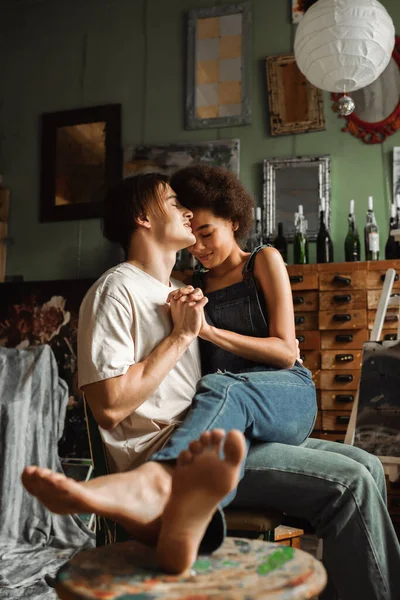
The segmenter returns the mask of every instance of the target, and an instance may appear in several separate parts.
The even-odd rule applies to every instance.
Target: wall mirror
[[[40,222],[101,217],[102,212],[102,200],[105,188],[114,181],[121,179],[122,167],[121,136],[121,104],[108,105],[43,114],[41,122],[41,181]]]
[[[350,94],[354,101],[356,107],[353,113],[347,117],[347,123],[343,130],[369,144],[381,143],[390,135],[394,134],[400,127],[400,37],[396,36],[395,45],[391,59],[385,71],[371,84]],[[333,102],[333,110],[337,113],[337,102],[342,94],[332,94]]]
[[[319,208],[322,198],[325,198],[326,206],[326,223],[329,230],[330,223],[330,156],[326,155],[316,156],[276,157],[263,160],[263,230],[269,239],[275,235],[279,221],[283,223],[284,233],[288,240],[292,242],[294,235],[294,214],[297,210],[299,203],[303,205],[305,217],[308,222],[308,232],[309,240],[313,241],[316,239],[319,227]]]

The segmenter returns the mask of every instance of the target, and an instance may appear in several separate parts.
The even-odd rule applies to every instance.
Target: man
[[[307,519],[324,542],[324,560],[330,580],[327,589],[319,598],[350,600],[394,600],[400,597],[400,555],[399,546],[385,504],[385,483],[381,464],[376,458],[352,447],[309,439],[300,448],[274,443],[256,445],[250,450],[246,465],[246,474],[239,488],[235,503],[240,506],[277,508],[289,514]],[[172,466],[149,462],[132,471],[116,474],[84,484],[79,484],[34,468],[28,468],[24,476],[25,486],[55,512],[71,512],[94,511],[117,520],[138,537],[152,541],[159,535],[161,518],[165,508],[170,515],[173,506],[178,506],[178,493],[170,496]],[[185,335],[176,335],[175,326],[146,359],[127,367],[123,374],[119,374],[118,365],[114,365],[116,382],[92,383],[82,381],[87,398],[98,420],[107,430],[116,429],[132,404],[132,398],[138,398],[138,408],[147,391],[156,390],[162,377],[193,343],[196,319],[205,302],[200,296],[186,296],[190,301],[179,307],[171,303],[172,322],[182,324]],[[106,221],[105,234],[113,241],[121,241],[128,254],[128,262],[141,257],[140,262],[133,265],[164,285],[163,293],[169,291],[167,269],[172,269],[177,239],[183,242],[182,222],[190,218],[190,211],[182,210],[180,221],[169,213],[162,219],[150,211],[153,202],[139,215],[133,215],[130,205],[121,201],[116,188]],[[190,202],[191,186],[191,173],[186,171],[173,178],[172,188],[184,202]],[[171,570],[177,570],[192,558],[211,511],[208,506],[200,528],[194,532],[195,542],[178,565],[165,565]],[[175,425],[184,415],[176,413],[168,423],[155,423],[153,430],[145,429],[142,445],[161,437],[163,426]],[[194,465],[197,456],[203,457],[207,440],[191,444],[189,453],[181,459]],[[125,314],[122,309],[114,318],[111,313],[112,333],[118,337],[118,327]],[[135,201],[150,194],[142,178],[134,194]],[[200,502],[191,504],[189,491],[190,485],[186,484],[185,504],[197,508]],[[212,496],[212,486],[195,495],[197,499]],[[103,417],[95,412],[99,399],[105,408]],[[125,356],[123,348],[113,347],[110,353]],[[110,342],[110,332],[104,333],[102,342],[106,347]],[[137,226],[131,237],[128,230],[135,218]],[[235,439],[235,454],[240,455],[240,441]],[[236,459],[230,485],[237,478]],[[173,531],[167,529],[163,539],[170,537],[174,540]],[[154,324],[151,320],[147,333],[151,336]],[[217,432],[214,446],[218,446],[221,434]],[[101,359],[109,349],[105,348],[98,355]],[[151,421],[151,413],[143,416]],[[189,538],[187,530],[181,538]],[[214,500],[214,508],[220,499]]]

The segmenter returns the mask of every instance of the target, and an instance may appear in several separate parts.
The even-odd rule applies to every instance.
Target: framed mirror
[[[400,127],[400,37],[396,36],[392,57],[385,71],[371,84],[350,94],[355,103],[355,111],[347,117],[347,123],[343,130],[369,144],[381,143],[389,136],[395,133]],[[333,110],[337,113],[337,102],[342,94],[332,94],[333,104]]]
[[[43,114],[41,120],[41,181],[40,204],[40,221],[45,222],[101,217],[102,212],[102,200],[105,188],[111,183],[122,177],[121,126],[121,104],[108,105]]]
[[[299,204],[303,204],[304,214],[308,224],[308,236],[310,241],[316,241],[319,225],[319,210],[321,199],[325,197],[326,209],[326,222],[328,230],[330,226],[330,155],[322,155],[318,156],[276,157],[263,160],[263,230],[269,239],[276,234],[278,222],[283,222],[284,234],[289,241],[293,241],[294,233],[294,214],[297,210]]]

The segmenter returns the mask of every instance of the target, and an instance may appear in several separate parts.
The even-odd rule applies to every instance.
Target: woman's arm
[[[228,351],[253,361],[260,362],[283,368],[289,368],[293,366],[298,354],[295,333],[293,304],[290,283],[286,268],[280,253],[275,248],[264,248],[255,256],[254,276],[264,297],[268,312],[270,337],[264,338],[243,335],[211,326],[204,319],[202,328],[199,334],[201,338],[211,342]]]

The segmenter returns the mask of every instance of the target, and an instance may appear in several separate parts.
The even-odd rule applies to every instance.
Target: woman
[[[243,430],[248,441],[279,442],[296,445],[302,444],[314,427],[316,411],[316,395],[311,373],[296,360],[297,350],[291,289],[285,265],[279,253],[272,247],[260,247],[250,254],[242,249],[241,244],[251,226],[254,201],[236,177],[226,169],[200,165],[181,170],[172,177],[171,184],[181,203],[193,212],[191,224],[197,242],[188,249],[202,263],[203,269],[194,276],[192,285],[200,287],[208,299],[203,324],[200,334],[203,378],[200,382],[191,408],[184,422],[173,434],[163,450],[153,455],[152,460],[164,460],[171,456],[171,449],[185,443],[189,431],[195,436],[206,429],[218,427]],[[183,295],[193,293],[193,288],[187,287],[170,294],[170,300],[177,301]]]

